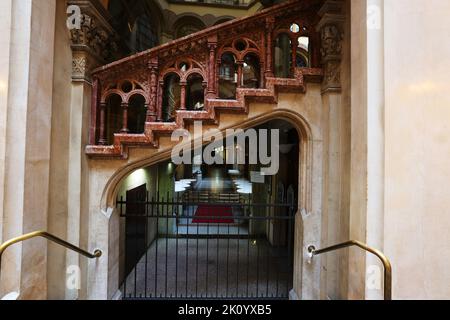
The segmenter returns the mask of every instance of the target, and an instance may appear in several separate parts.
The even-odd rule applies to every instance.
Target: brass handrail
[[[92,259],[101,257],[103,251],[96,249],[93,254],[92,254],[74,245],[51,234],[45,231],[38,231],[20,236],[7,241],[0,245],[0,276],[1,274],[1,265],[2,255],[7,248],[17,243],[25,241],[33,238],[40,237],[44,238],[53,242],[59,245],[76,252],[88,258]]]
[[[346,242],[335,245],[318,250],[313,246],[308,246],[308,252],[313,256],[319,255],[325,253],[349,247],[356,246],[377,256],[383,264],[384,268],[384,300],[392,300],[392,268],[391,264],[389,260],[382,252],[367,245],[361,242],[352,240]]]

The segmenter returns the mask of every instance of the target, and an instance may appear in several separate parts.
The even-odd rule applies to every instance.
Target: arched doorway
[[[296,128],[286,120],[266,121],[252,127],[256,132],[258,141],[251,141],[251,134],[246,138],[243,144],[232,145],[232,149],[243,148],[244,163],[217,164],[222,170],[211,174],[193,157],[191,165],[175,165],[169,160],[143,167],[131,173],[118,185],[117,210],[120,217],[120,283],[125,298],[271,298],[287,298],[293,285],[295,217],[299,200],[299,177],[301,140]],[[274,176],[260,175],[261,164],[250,161],[251,153],[246,151],[250,145],[258,145],[262,132],[270,133],[278,130],[280,169]],[[230,150],[230,144],[223,147],[213,147],[212,154],[226,159]],[[205,153],[210,145],[205,145],[201,151]],[[281,185],[286,187],[279,193]]]

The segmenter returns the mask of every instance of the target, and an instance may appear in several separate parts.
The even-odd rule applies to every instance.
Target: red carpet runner
[[[224,223],[234,223],[234,219],[232,219],[233,214],[231,207],[223,206],[215,206],[199,205],[197,210],[192,222],[195,223],[213,223],[217,224]]]

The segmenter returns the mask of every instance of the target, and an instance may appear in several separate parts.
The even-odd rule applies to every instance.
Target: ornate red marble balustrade
[[[320,45],[321,37],[315,29],[320,19],[318,12],[323,4],[323,0],[293,0],[272,7],[249,17],[233,20],[101,67],[93,71],[93,87],[89,144],[86,149],[87,156],[96,157],[116,157],[127,158],[129,146],[158,147],[158,135],[169,134],[174,130],[183,127],[186,121],[198,120],[217,123],[217,114],[223,112],[235,112],[246,113],[250,102],[276,103],[278,92],[305,92],[305,81],[321,82],[322,77]],[[231,53],[235,58],[237,76],[235,97],[226,99],[219,97],[219,74],[224,53]],[[275,40],[281,34],[289,37],[291,46],[290,75],[283,77],[276,77],[274,68]],[[163,118],[163,98],[165,87],[165,80],[170,73],[178,77],[181,94],[180,104],[169,121]],[[128,129],[129,104],[131,99],[139,94],[145,102],[146,116],[143,133],[131,134]],[[186,110],[186,95],[187,81],[192,74],[201,77],[204,91],[204,104],[200,110]],[[108,99],[112,94],[121,99],[121,128],[114,136],[113,141],[107,137],[108,115]],[[250,54],[255,56],[259,62],[260,78],[256,87],[245,87],[241,79],[246,56]],[[297,67],[298,38],[302,36],[309,37],[309,59],[307,67]]]

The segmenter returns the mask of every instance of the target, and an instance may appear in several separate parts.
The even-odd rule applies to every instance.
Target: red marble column
[[[202,82],[202,83],[204,94],[204,106],[206,106],[206,99],[208,91],[208,83],[205,81]]]
[[[217,42],[217,38],[212,38],[212,39],[207,40],[211,42],[208,43],[209,53],[208,74],[208,87],[206,97],[211,98],[215,98],[216,96],[216,56]]]
[[[123,124],[122,126],[121,133],[127,133],[129,132],[128,125],[128,103],[122,103],[121,105],[123,113]]]
[[[261,36],[261,41],[262,45],[259,62],[260,78],[260,88],[265,88],[265,72],[266,62],[265,62],[267,53],[266,55],[267,50],[266,45],[266,37],[265,33],[262,33]]]
[[[268,17],[266,20],[266,33],[267,37],[266,46],[266,68],[265,73],[266,77],[272,77],[274,76],[273,69],[273,34],[275,23],[275,18],[273,17]]]
[[[105,145],[107,144],[106,133],[106,103],[101,103],[100,106],[100,114],[99,141],[99,145]]]
[[[187,84],[186,82],[182,82],[180,83],[181,89],[181,93],[180,110],[186,110],[186,88]]]
[[[291,51],[292,55],[291,60],[291,76],[293,77],[295,74],[296,64],[297,56],[298,42],[298,38],[294,37],[296,38],[291,38]]]
[[[237,75],[238,80],[237,83],[237,88],[241,88],[243,85],[243,61],[238,61],[237,64],[237,71],[238,77]]]
[[[157,121],[160,122],[163,120],[162,117],[162,107],[163,99],[164,85],[164,81],[162,80],[160,80],[158,85],[157,98]]]

